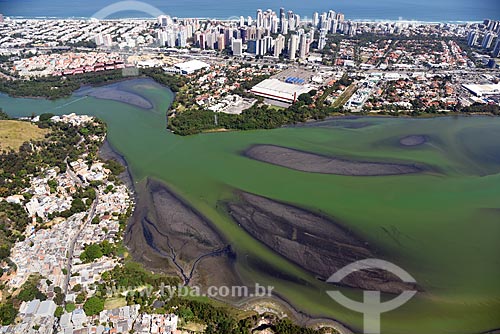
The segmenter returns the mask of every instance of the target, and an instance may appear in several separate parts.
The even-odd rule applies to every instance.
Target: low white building
[[[473,84],[464,84],[463,87],[471,92],[475,95],[481,97],[483,96],[496,95],[500,94],[500,83],[496,84],[489,84],[485,85]]]
[[[57,306],[54,301],[50,300],[46,300],[46,301],[41,302],[37,310],[36,315],[36,316],[41,317],[49,317],[53,316]]]
[[[302,85],[287,83],[281,81],[277,79],[266,79],[252,88],[251,91],[255,95],[274,100],[287,103],[292,103],[296,102],[298,98],[301,94],[310,92],[314,88],[308,84]]]
[[[191,74],[198,71],[203,69],[210,68],[210,64],[197,60],[191,60],[191,61],[175,64],[174,67],[179,70],[181,74]]]

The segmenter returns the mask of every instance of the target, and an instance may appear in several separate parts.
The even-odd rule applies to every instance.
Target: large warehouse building
[[[294,84],[290,83],[283,82],[277,79],[266,79],[252,88],[251,91],[253,94],[272,100],[288,103],[294,103],[298,98],[301,94],[310,92],[314,88],[309,85]]]
[[[498,95],[500,94],[500,84],[464,84],[463,87],[471,92],[475,95],[479,97],[485,96]]]
[[[179,70],[181,74],[191,74],[198,71],[202,69],[210,68],[210,64],[197,60],[193,60],[185,62],[176,64],[173,66],[178,70]]]

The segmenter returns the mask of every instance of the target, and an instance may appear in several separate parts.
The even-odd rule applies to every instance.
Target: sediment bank
[[[400,175],[420,173],[427,169],[422,165],[398,163],[371,162],[350,160],[307,152],[285,147],[270,145],[255,145],[244,151],[243,155],[252,159],[300,171],[314,173],[339,175],[346,176],[383,176]]]
[[[359,260],[373,258],[382,258],[381,254],[365,240],[342,225],[325,216],[320,215],[295,206],[252,194],[239,191],[237,195],[238,199],[224,203],[230,216],[249,234],[255,239],[261,242],[274,251],[322,280],[327,280],[333,273],[347,265]],[[362,270],[347,276],[340,284],[348,287],[379,291],[389,293],[401,293],[402,291],[417,288],[412,284],[407,284],[388,272],[376,270]]]

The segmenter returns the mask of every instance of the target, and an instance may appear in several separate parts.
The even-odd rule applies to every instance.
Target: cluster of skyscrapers
[[[278,57],[286,55],[291,61],[297,58],[306,59],[312,44],[317,41],[316,47],[321,50],[326,46],[328,34],[335,33],[339,31],[345,34],[356,35],[356,23],[344,22],[344,15],[331,10],[327,13],[314,13],[312,20],[305,20],[299,15],[281,8],[279,14],[269,9],[265,11],[257,10],[256,17],[242,17],[238,20],[226,21],[203,21],[196,19],[187,19],[173,20],[168,16],[162,16],[158,18],[158,24],[160,28],[157,32],[157,39],[160,45],[170,47],[185,47],[188,43],[201,49],[231,50],[235,56],[240,56],[246,53],[258,56],[271,56]]]
[[[475,29],[470,31],[467,38],[467,42],[469,46],[474,47],[480,47],[486,50],[492,49],[492,57],[500,57],[500,21],[490,20],[485,20],[484,24],[483,24],[481,29]],[[496,41],[493,45],[493,43],[496,37]]]

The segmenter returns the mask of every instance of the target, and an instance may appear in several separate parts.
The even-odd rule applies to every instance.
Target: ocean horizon
[[[464,0],[382,0],[375,3],[370,0],[343,0],[329,1],[311,0],[307,2],[296,0],[249,0],[242,3],[231,0],[220,0],[216,2],[205,0],[186,0],[174,2],[167,2],[163,0],[140,1],[148,6],[139,6],[134,10],[130,10],[128,5],[116,6],[117,10],[106,18],[113,19],[136,18],[150,18],[159,13],[181,18],[196,18],[231,19],[241,16],[250,16],[254,17],[257,9],[278,11],[283,6],[286,11],[291,10],[306,19],[310,19],[314,12],[323,12],[331,9],[339,12],[343,12],[348,20],[365,21],[390,21],[443,22],[454,23],[477,22],[487,19],[500,19],[500,3],[495,0],[478,0],[474,1]],[[64,18],[83,19],[94,17],[96,13],[106,7],[121,2],[112,0],[87,0],[84,7],[78,2],[59,0],[0,0],[0,12],[5,16],[15,18],[48,19],[60,19]]]

